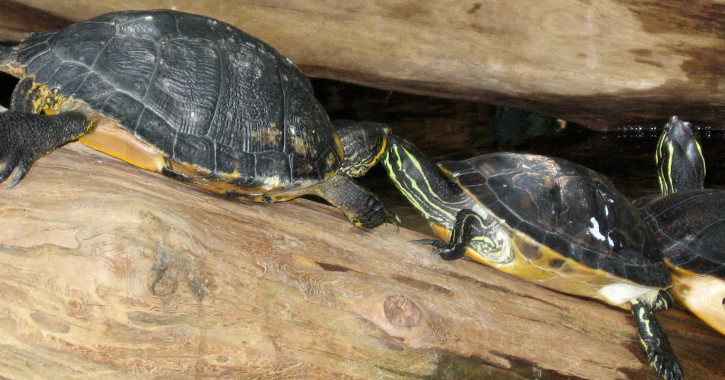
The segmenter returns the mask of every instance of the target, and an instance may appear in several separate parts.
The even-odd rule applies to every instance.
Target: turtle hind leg
[[[0,183],[5,181],[14,170],[12,182],[7,188],[11,188],[19,183],[36,160],[55,149],[91,131],[96,126],[96,121],[79,112],[68,112],[55,115],[46,115],[18,112],[10,110],[0,113]]]
[[[487,224],[479,214],[469,209],[461,209],[457,214],[454,224],[451,230],[451,237],[448,244],[438,240],[432,240],[430,241],[434,248],[433,253],[439,254],[442,259],[447,260],[455,260],[463,257],[471,243],[479,233],[482,227]]]
[[[354,225],[364,227],[370,228],[378,226],[384,223],[391,223],[397,226],[399,220],[397,216],[393,213],[386,211],[383,205],[373,193],[359,185],[346,175],[341,172],[326,181],[320,184],[315,193],[343,211],[346,216]]]
[[[637,298],[631,302],[631,311],[635,319],[641,342],[646,353],[649,364],[654,367],[659,377],[669,380],[680,380],[684,378],[682,369],[675,356],[664,331],[655,317],[654,310],[663,310],[668,307],[671,299],[669,296],[663,296],[661,292],[651,306],[644,298]]]

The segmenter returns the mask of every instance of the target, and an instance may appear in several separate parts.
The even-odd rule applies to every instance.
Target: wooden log
[[[23,38],[28,32],[35,31],[43,31],[56,29],[67,25],[71,22],[67,19],[57,17],[29,6],[11,1],[0,0],[0,41],[17,41]]]
[[[389,2],[330,0],[262,0],[248,1],[110,0],[101,2],[40,0],[19,0],[15,2],[0,1],[0,7],[21,3],[54,15],[76,21],[110,11],[130,9],[170,8],[208,15],[231,23],[264,40],[292,59],[309,75],[337,79],[392,90],[474,100],[523,108],[600,129],[635,123],[659,126],[671,115],[676,114],[694,123],[725,129],[722,112],[725,107],[725,43],[721,35],[725,27],[725,11],[718,1],[708,0],[693,2],[656,2],[640,0],[563,1],[554,0],[533,0],[510,2],[455,0],[428,2],[408,0]]]
[[[249,204],[211,195],[155,174],[142,171],[78,145],[58,150],[38,162],[17,188],[0,190],[0,366],[4,378],[314,378],[318,379],[347,378],[550,378],[564,376],[601,379],[654,378],[641,350],[630,314],[592,301],[559,294],[465,260],[445,262],[431,254],[429,248],[408,242],[424,236],[388,225],[371,230],[352,227],[337,210],[305,199],[275,204]],[[658,315],[689,378],[714,378],[725,373],[725,338],[684,312],[672,309]]]

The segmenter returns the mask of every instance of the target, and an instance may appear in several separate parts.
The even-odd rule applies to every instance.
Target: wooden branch
[[[220,198],[152,173],[145,172],[78,145],[58,150],[38,162],[18,188],[0,190],[0,369],[6,378],[155,378],[162,377],[245,378],[478,378],[522,378],[565,376],[602,379],[655,377],[645,362],[630,314],[595,302],[558,294],[465,260],[445,262],[431,254],[429,248],[408,242],[423,236],[388,226],[369,230],[352,227],[337,210],[304,199],[276,204],[251,204]],[[714,378],[725,373],[725,338],[684,312],[672,309],[659,315],[689,378]]]
[[[638,0],[601,0],[596,2],[543,0],[504,2],[468,0],[382,2],[334,0],[275,0],[186,2],[175,0],[108,0],[104,2],[39,0],[19,0],[24,4],[76,21],[110,11],[129,9],[170,8],[209,15],[231,23],[264,40],[291,58],[309,75],[336,79],[388,89],[455,98],[463,98],[518,107],[540,112],[598,129],[633,123],[661,126],[674,113],[694,123],[725,129],[721,111],[725,106],[725,45],[722,34],[725,24],[725,11],[719,1],[677,2],[658,2]]]
[[[26,5],[11,1],[0,0],[0,41],[17,41],[22,39],[28,32],[53,30],[68,25],[71,21],[67,19],[57,17]]]

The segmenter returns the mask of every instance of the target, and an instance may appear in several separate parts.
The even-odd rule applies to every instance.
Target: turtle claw
[[[9,189],[14,187],[20,183],[25,176],[32,165],[41,155],[35,155],[17,148],[15,149],[7,149],[0,151],[0,159],[4,159],[2,171],[0,171],[0,183],[5,182],[10,176],[13,181],[5,188]],[[9,145],[5,138],[0,138],[0,147]]]
[[[667,293],[660,292],[656,301],[651,304],[641,298],[630,301],[632,315],[634,316],[640,340],[646,354],[648,363],[654,368],[658,376],[667,380],[680,380],[684,377],[682,369],[676,358],[665,333],[656,318],[654,312],[655,308],[660,308],[666,306],[669,296]]]
[[[408,241],[411,243],[424,244],[436,246],[437,243],[441,243],[440,242],[439,240],[431,239],[416,239],[418,240],[414,240]]]
[[[6,187],[7,189],[11,189],[15,187],[16,185],[20,183],[27,173],[29,168],[28,166],[18,166],[15,171],[15,174],[13,175],[11,184]]]
[[[434,246],[433,253],[439,254],[438,250],[443,249],[447,246],[445,243],[439,240],[433,239],[419,239],[417,240],[413,240],[409,242],[413,243],[430,245]]]
[[[383,224],[393,224],[397,230],[399,229],[398,225],[400,221],[395,213],[388,212],[376,198],[370,198],[372,205],[369,212],[362,213],[351,217],[348,214],[348,219],[352,221],[357,226],[369,228],[373,228]]]
[[[463,249],[459,249],[458,245],[450,246],[446,243],[440,240],[432,239],[420,239],[411,241],[412,243],[416,243],[432,245],[434,247],[432,253],[440,256],[444,260],[454,260],[458,259],[462,257],[465,251],[465,246],[463,246]]]
[[[392,224],[396,229],[396,233],[399,233],[400,228],[399,226],[401,222],[398,216],[395,212],[385,210],[386,216],[384,223],[387,224]]]
[[[680,365],[674,357],[665,353],[650,352],[647,356],[648,361],[657,373],[657,376],[666,380],[684,380],[684,374]]]
[[[0,183],[4,182],[10,175],[14,169],[14,163],[10,162],[5,162],[2,167],[2,170],[0,170]]]
[[[54,115],[33,114],[9,110],[4,112],[0,112],[0,160],[3,164],[0,174],[0,183],[4,182],[15,170],[11,184],[6,188],[11,188],[17,185],[25,176],[32,165],[41,157],[62,145],[76,139],[94,127],[95,123],[81,113],[73,111]]]
[[[674,354],[665,338],[658,338],[660,344],[652,345],[648,345],[647,354],[648,363],[656,370],[658,377],[668,380],[682,380],[684,377],[683,371]],[[651,307],[652,311],[661,311],[665,310],[675,303],[672,297],[666,290],[660,290],[657,298]],[[659,329],[659,324],[655,319],[651,323]],[[661,339],[665,339],[664,343]]]

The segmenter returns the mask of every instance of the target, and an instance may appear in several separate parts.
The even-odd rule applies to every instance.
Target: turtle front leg
[[[398,216],[391,212],[386,211],[383,205],[373,193],[357,184],[349,177],[342,173],[338,173],[329,180],[318,185],[316,194],[320,196],[333,205],[341,209],[345,215],[354,225],[364,227],[372,228],[380,225],[384,223],[391,223],[397,226],[399,222]]]
[[[649,364],[655,368],[658,376],[668,380],[679,380],[684,378],[682,369],[675,356],[664,331],[657,320],[654,313],[655,310],[663,310],[669,307],[672,302],[671,297],[665,292],[660,292],[655,301],[651,304],[647,302],[644,298],[637,298],[631,302],[631,311],[635,319],[641,342],[644,348]]]
[[[18,184],[27,173],[29,169],[36,160],[55,149],[91,131],[96,126],[96,121],[79,112],[67,112],[54,115],[33,114],[10,110],[0,113],[0,182],[4,182],[14,170],[12,182],[7,188],[11,188]]]

